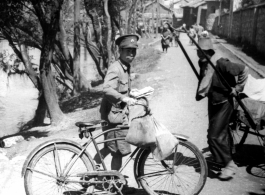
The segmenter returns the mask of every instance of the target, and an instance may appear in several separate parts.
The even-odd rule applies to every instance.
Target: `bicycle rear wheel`
[[[202,154],[197,147],[188,141],[180,141],[173,154],[163,161],[158,161],[154,159],[152,154],[150,150],[145,150],[142,154],[139,161],[139,175],[138,179],[143,187],[149,195],[175,194],[188,195],[192,195],[199,194],[203,187],[206,181],[207,175],[207,165],[205,160]]]
[[[80,191],[86,191],[89,185],[79,182],[83,178],[77,174],[84,173],[94,170],[93,163],[89,157],[83,153],[76,161],[65,177],[62,176],[66,168],[70,161],[79,155],[81,150],[78,148],[72,145],[64,143],[55,143],[55,144],[47,146],[38,151],[31,161],[25,173],[24,180],[25,189],[27,194],[28,195],[75,195],[80,194]],[[89,190],[93,191],[94,187],[92,185]],[[74,180],[77,182],[72,182]]]
[[[232,152],[235,153],[236,153],[236,147],[240,150],[245,142],[247,137],[250,130],[250,128],[244,124],[239,121],[236,121],[229,127],[230,129],[232,140],[231,140],[233,143],[233,148]]]

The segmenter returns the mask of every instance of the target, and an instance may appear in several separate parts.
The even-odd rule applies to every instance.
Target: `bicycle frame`
[[[64,176],[68,174],[72,167],[75,163],[77,159],[81,156],[90,144],[93,143],[94,146],[96,150],[97,154],[99,154],[100,160],[102,164],[104,170],[107,171],[107,168],[101,153],[98,146],[99,144],[103,144],[107,142],[120,140],[124,140],[125,138],[126,137],[122,137],[110,139],[104,140],[105,141],[96,142],[96,139],[107,133],[114,131],[124,131],[129,129],[127,128],[114,128],[102,132],[94,136],[93,135],[91,131],[89,131],[90,138],[83,146],[81,152],[80,150],[80,154],[70,161],[69,165],[68,165],[63,174]],[[135,155],[141,148],[137,147],[130,155],[128,159],[126,161],[122,166],[119,171],[119,172],[123,172],[122,171],[127,165]]]
[[[22,178],[25,174],[26,170],[28,167],[31,161],[37,153],[39,150],[53,144],[56,149],[56,144],[61,143],[67,143],[76,147],[80,149],[80,153],[71,160],[65,169],[62,174],[62,170],[57,170],[58,167],[56,167],[56,171],[60,173],[61,177],[63,177],[67,175],[80,156],[84,154],[88,156],[88,158],[92,160],[91,156],[86,151],[88,147],[92,142],[94,146],[99,157],[103,167],[103,171],[108,171],[105,163],[98,146],[99,144],[103,144],[107,142],[120,140],[124,140],[126,138],[124,137],[116,138],[104,140],[102,141],[96,142],[96,138],[97,139],[107,133],[114,131],[123,131],[128,130],[128,127],[124,128],[115,128],[107,130],[95,135],[95,137],[92,133],[93,129],[97,127],[92,127],[92,129],[90,128],[83,130],[80,129],[80,133],[89,133],[88,141],[82,146],[70,140],[66,140],[62,139],[51,140],[40,145],[32,151],[25,162],[23,166],[22,173]],[[142,152],[146,149],[144,149],[137,147],[129,156],[129,157],[122,166],[118,172],[122,172],[127,165],[132,159],[136,154],[135,162],[139,162]],[[134,172],[135,178],[138,184],[138,172],[137,163],[135,163],[134,168]],[[185,136],[180,134],[179,135],[175,134],[174,136],[178,139],[182,140],[186,140],[189,138]],[[172,172],[172,170],[161,161],[162,165],[169,171]],[[56,159],[54,160],[58,161],[58,155],[55,155]],[[53,178],[61,180],[60,179],[59,177],[54,177]],[[93,164],[93,168],[96,169],[94,162]],[[86,181],[81,181],[84,182]]]

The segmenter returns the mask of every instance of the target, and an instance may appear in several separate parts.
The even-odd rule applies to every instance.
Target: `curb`
[[[256,72],[261,76],[264,78],[265,78],[265,73],[254,66],[250,63],[248,62],[238,54],[232,50],[228,48],[228,47],[223,44],[219,42],[221,45],[232,53],[239,59],[252,69]]]
[[[246,60],[243,58],[238,54],[236,54],[238,53],[234,51],[229,48],[222,43],[220,42],[215,38],[212,38],[226,49],[232,53],[234,55],[240,60],[253,70],[263,78],[265,78],[265,73],[254,66]]]

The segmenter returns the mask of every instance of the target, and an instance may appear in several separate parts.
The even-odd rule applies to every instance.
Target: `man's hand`
[[[126,97],[121,100],[130,106],[135,105],[137,101],[138,100],[128,97]]]
[[[238,95],[238,93],[235,88],[232,87],[232,91],[231,91],[230,95],[234,97]]]

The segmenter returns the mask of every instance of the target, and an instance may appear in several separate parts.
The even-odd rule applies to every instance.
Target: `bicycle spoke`
[[[25,187],[28,195],[68,195],[72,194],[76,195],[80,193],[80,191],[84,189],[83,182],[82,183],[83,178],[77,174],[89,172],[89,170],[93,170],[93,165],[91,160],[85,155],[81,155],[81,150],[77,147],[66,143],[52,143],[52,144],[38,151],[31,161],[29,166],[26,171],[25,178]],[[68,174],[62,177],[63,172]]]
[[[44,172],[33,169],[29,167],[26,168],[32,171],[46,176],[56,179],[58,179],[58,177],[44,173]]]
[[[207,175],[205,168],[207,168],[206,162],[201,153],[194,145],[189,142],[185,141],[185,142],[180,141],[180,143],[175,151],[174,156],[172,155],[158,164],[156,160],[151,158],[151,153],[147,151],[142,155],[145,157],[140,163],[140,168],[141,172],[139,174],[140,182],[143,188],[150,194],[156,194],[163,195],[161,194],[180,195],[189,195],[198,194],[201,190],[205,182],[205,175]]]
[[[59,156],[56,145],[54,142],[54,151],[53,149],[54,159],[55,165],[57,176],[60,176],[62,172],[61,171],[61,165]]]

